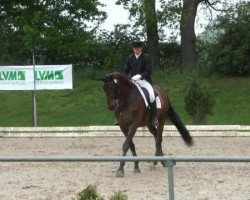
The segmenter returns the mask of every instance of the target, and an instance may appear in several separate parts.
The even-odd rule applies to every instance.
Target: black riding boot
[[[154,126],[158,126],[159,124],[157,117],[157,112],[156,101],[152,102],[154,103],[150,103],[150,110],[152,122],[153,127]]]

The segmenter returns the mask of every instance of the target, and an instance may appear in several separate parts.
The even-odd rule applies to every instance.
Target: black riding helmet
[[[132,44],[133,49],[134,48],[143,47],[143,42],[141,41],[133,41]]]

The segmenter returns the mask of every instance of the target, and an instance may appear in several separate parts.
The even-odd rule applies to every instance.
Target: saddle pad
[[[146,108],[148,108],[149,105],[145,96],[145,95],[142,90],[140,86],[138,86],[140,85],[135,82],[133,82],[136,86],[141,94],[143,98]]]
[[[161,109],[162,107],[161,102],[159,96],[157,96],[156,99],[156,105],[157,109]]]
[[[139,85],[139,84],[136,83],[136,82],[132,82],[135,84],[143,98],[146,108],[148,108],[149,104],[148,105],[148,101],[142,89]],[[160,99],[157,95],[155,101],[156,99],[156,105],[157,109],[161,109],[162,107]]]

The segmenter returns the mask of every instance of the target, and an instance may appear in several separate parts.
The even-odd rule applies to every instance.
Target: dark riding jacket
[[[142,52],[138,58],[136,59],[135,55],[133,54],[129,55],[127,59],[124,67],[124,71],[126,75],[130,78],[137,74],[139,74],[143,77],[141,78],[146,80],[151,84],[152,84],[151,75],[151,62],[150,58],[148,54]]]

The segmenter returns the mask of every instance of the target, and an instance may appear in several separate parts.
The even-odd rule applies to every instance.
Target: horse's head
[[[125,90],[130,84],[129,80],[126,76],[125,74],[118,72],[111,72],[107,74],[105,79],[103,83],[103,88],[106,94],[108,107],[111,110],[113,110],[119,107],[119,103],[123,97],[126,91]]]

